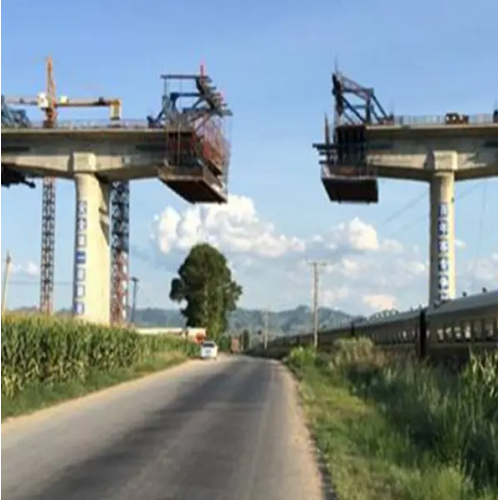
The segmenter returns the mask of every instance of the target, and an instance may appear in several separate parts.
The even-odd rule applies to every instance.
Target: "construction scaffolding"
[[[53,313],[54,275],[55,249],[55,232],[56,210],[56,190],[55,179],[47,177],[43,178],[42,205],[42,224],[41,247],[40,284],[40,301],[39,305],[41,313],[49,315]]]
[[[28,128],[32,125],[24,109],[16,109],[11,107],[9,100],[6,96],[2,95],[1,98],[1,122],[2,128]],[[21,172],[15,169],[15,166],[11,165],[1,164],[1,185],[8,188],[13,185],[24,184],[32,188],[36,187],[34,182],[27,179],[27,177]]]
[[[128,319],[129,299],[129,239],[130,235],[129,216],[130,185],[128,181],[112,182],[111,198],[110,202],[111,206],[111,292],[110,315],[111,323],[119,325],[126,323]]]
[[[46,83],[45,90],[36,96],[28,97],[9,97],[2,95],[1,101],[2,109],[2,126],[10,128],[29,128],[33,126],[25,110],[12,108],[13,105],[38,107],[45,115],[43,123],[43,128],[53,128],[57,126],[59,108],[104,107],[109,108],[111,121],[116,124],[121,118],[121,100],[114,98],[72,99],[65,96],[57,97],[52,58],[48,56],[46,62]],[[49,177],[44,177],[42,187],[42,222],[41,251],[40,312],[51,315],[53,308],[55,241],[56,201],[56,179]],[[21,172],[17,171],[15,165],[2,164],[2,186],[8,186],[18,184],[25,184],[34,189],[35,184],[29,180]],[[126,212],[128,213],[128,194]]]
[[[365,203],[378,203],[378,184],[376,170],[366,161],[366,126],[375,123],[390,123],[395,119],[386,113],[378,101],[372,88],[363,87],[336,71],[332,76],[332,93],[334,97],[334,110],[333,131],[327,117],[325,117],[324,132],[324,142],[312,145],[320,153],[321,179],[330,200],[334,202]]]
[[[217,91],[210,77],[206,76],[202,67],[198,75],[171,74],[162,76],[164,87],[161,110],[157,117],[147,117],[150,128],[164,128],[166,132],[166,143],[164,164],[159,170],[159,179],[189,203],[225,203],[227,199],[227,185],[230,157],[230,144],[227,131],[228,119],[232,114],[228,108],[221,93]]]
[[[228,179],[231,149],[228,130],[232,113],[228,108],[223,97],[201,67],[198,74],[171,74],[161,76],[164,85],[161,110],[157,117],[148,117],[147,124],[141,123],[137,130],[152,128],[161,130],[160,136],[165,134],[165,143],[160,145],[163,160],[158,167],[158,178],[182,198],[191,203],[226,203],[228,194]],[[12,107],[34,106],[44,113],[43,128],[65,128],[58,118],[59,108],[108,107],[110,112],[110,122],[104,127],[127,128],[127,123],[121,121],[121,100],[114,98],[76,99],[56,95],[52,59],[48,57],[46,67],[46,88],[33,97],[2,96],[2,126],[13,128],[36,128],[37,124],[29,120],[26,111]],[[129,183],[123,179],[118,182],[114,179],[101,179],[111,183],[110,201],[111,205],[110,245],[111,249],[111,301],[110,305],[111,321],[116,324],[127,320],[129,297]],[[55,179],[43,177],[40,310],[49,315],[53,310],[56,194]],[[33,179],[42,177],[38,170],[29,170],[28,178],[13,164],[2,163],[2,186],[25,184],[35,188]],[[157,154],[159,145],[151,143],[145,146],[146,152],[149,147]]]

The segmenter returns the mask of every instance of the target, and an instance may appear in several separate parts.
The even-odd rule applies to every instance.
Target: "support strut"
[[[45,177],[43,180],[42,203],[42,226],[41,249],[41,259],[40,300],[40,312],[49,315],[53,313],[54,270],[55,246],[55,230],[56,208],[56,193],[55,178]]]
[[[125,323],[127,319],[129,298],[128,293],[129,271],[129,205],[130,191],[129,182],[112,182],[111,203],[111,310],[111,324],[121,324]]]

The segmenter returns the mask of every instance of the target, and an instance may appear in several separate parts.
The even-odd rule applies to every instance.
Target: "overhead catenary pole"
[[[312,313],[313,331],[313,344],[315,351],[318,346],[318,315],[319,277],[319,273],[318,271],[320,266],[326,266],[327,262],[317,261],[313,261],[309,263],[312,267],[313,271],[313,309]]]
[[[263,311],[264,319],[264,327],[263,336],[264,350],[267,351],[268,345],[268,313],[267,309]]]
[[[134,324],[135,320],[135,316],[137,303],[138,291],[138,285],[139,279],[136,277],[131,277],[132,285],[132,295],[133,293],[132,302],[132,306],[130,320],[130,324]]]
[[[1,310],[2,314],[4,313],[6,306],[7,292],[9,279],[10,275],[12,260],[10,253],[8,252],[6,257],[4,274],[2,286]]]

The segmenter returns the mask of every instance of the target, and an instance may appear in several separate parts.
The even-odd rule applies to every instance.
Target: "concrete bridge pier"
[[[110,245],[110,184],[101,181],[92,173],[76,173],[74,177],[76,189],[75,259],[74,266],[73,315],[77,318],[98,324],[110,324],[110,272],[111,268]]]
[[[429,301],[430,305],[445,300],[456,298],[456,273],[455,250],[455,200],[454,196],[455,186],[455,173],[457,161],[457,154],[453,152],[446,152],[446,154],[434,154],[434,160],[433,171],[430,182],[430,264]]]

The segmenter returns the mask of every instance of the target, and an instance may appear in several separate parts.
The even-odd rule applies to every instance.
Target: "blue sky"
[[[320,183],[317,156],[310,144],[321,139],[324,112],[331,110],[330,75],[336,59],[342,71],[363,84],[373,86],[384,106],[398,114],[441,114],[451,110],[473,113],[490,112],[497,103],[497,2],[490,0],[474,3],[459,0],[404,2],[393,0],[366,1],[322,0],[311,2],[272,1],[236,2],[225,1],[149,2],[106,0],[81,2],[5,0],[3,6],[2,94],[32,95],[44,89],[44,56],[53,55],[58,93],[76,97],[105,95],[123,98],[125,118],[142,118],[159,110],[161,95],[160,73],[195,71],[203,60],[209,73],[225,95],[234,113],[231,128],[233,152],[229,183],[230,193],[250,199],[262,228],[273,224],[275,235],[303,240],[326,234],[349,224],[355,217],[376,230],[379,238],[395,238],[404,248],[408,259],[427,260],[427,185],[389,181],[381,181],[381,202],[376,206],[330,205]],[[170,207],[182,215],[189,206],[155,180],[133,184],[131,208],[132,242],[138,253],[131,255],[131,271],[141,279],[140,305],[172,306],[168,300],[169,275],[182,261],[181,247],[164,254],[154,245],[161,240],[153,219]],[[457,185],[457,237],[466,244],[457,253],[461,289],[490,285],[488,261],[497,251],[497,179]],[[9,248],[19,266],[10,291],[9,306],[37,303],[38,295],[36,280],[21,271],[31,262],[39,263],[41,189],[2,189],[2,256]],[[292,268],[298,257],[283,258],[283,266],[268,258],[227,247],[237,274],[245,285],[244,306],[282,308],[309,301],[309,270]],[[74,186],[61,180],[57,185],[56,305],[70,305],[73,247]],[[347,274],[342,275],[342,286],[350,290],[335,299],[340,275],[325,277],[325,303],[353,310],[363,309],[359,296],[391,293],[386,283],[350,281]],[[426,277],[419,277],[395,290],[400,308],[426,299]],[[390,257],[386,257],[388,268],[371,268],[383,275],[390,273]],[[419,196],[421,200],[402,214],[400,209]],[[238,218],[228,209],[226,214],[237,226]],[[302,273],[291,282],[287,281],[292,272]],[[80,111],[78,117],[95,116],[91,112]],[[69,111],[63,115],[69,118],[77,116]]]

